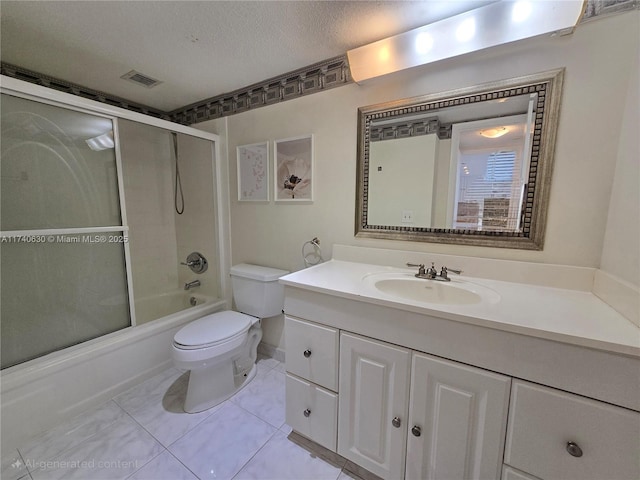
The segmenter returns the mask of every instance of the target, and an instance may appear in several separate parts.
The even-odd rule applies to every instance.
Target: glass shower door
[[[2,369],[131,326],[125,255],[128,228],[122,222],[112,119],[3,94],[1,100],[2,139],[0,155],[0,311],[1,365]]]

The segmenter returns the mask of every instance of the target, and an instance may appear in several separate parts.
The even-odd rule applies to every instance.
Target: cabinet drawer
[[[339,339],[338,330],[285,316],[285,334],[286,354],[285,363],[287,371],[331,390],[337,391],[338,343]]]
[[[558,479],[569,480],[640,479],[640,463],[637,456],[640,451],[640,414],[632,411],[575,395],[517,380],[513,385],[505,457],[505,463],[537,477],[547,480]],[[575,446],[569,446],[571,441],[581,450],[582,456]]]
[[[286,423],[296,431],[323,446],[335,452],[337,439],[337,413],[338,403],[337,394],[324,389],[302,379],[286,374]]]

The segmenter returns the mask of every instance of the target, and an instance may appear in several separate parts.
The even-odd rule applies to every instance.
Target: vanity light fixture
[[[581,0],[502,0],[437,22],[348,51],[347,55],[352,78],[358,82],[417,66],[511,42],[549,33],[570,34],[584,12],[585,2]]]
[[[478,132],[481,136],[488,138],[495,139],[493,138],[498,138],[506,134],[509,130],[505,127],[494,127],[496,128],[485,129]]]
[[[85,141],[91,150],[98,151],[115,148],[115,145],[113,135],[113,130],[106,133],[86,140]]]

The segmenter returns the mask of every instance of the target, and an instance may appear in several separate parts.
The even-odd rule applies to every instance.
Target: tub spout
[[[188,290],[192,288],[200,286],[201,284],[200,280],[196,280],[189,282],[185,283],[184,290]]]

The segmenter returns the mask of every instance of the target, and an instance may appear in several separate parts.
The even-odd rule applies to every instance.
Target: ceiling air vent
[[[125,79],[147,88],[151,88],[163,82],[152,78],[134,70],[131,71],[120,77]]]

